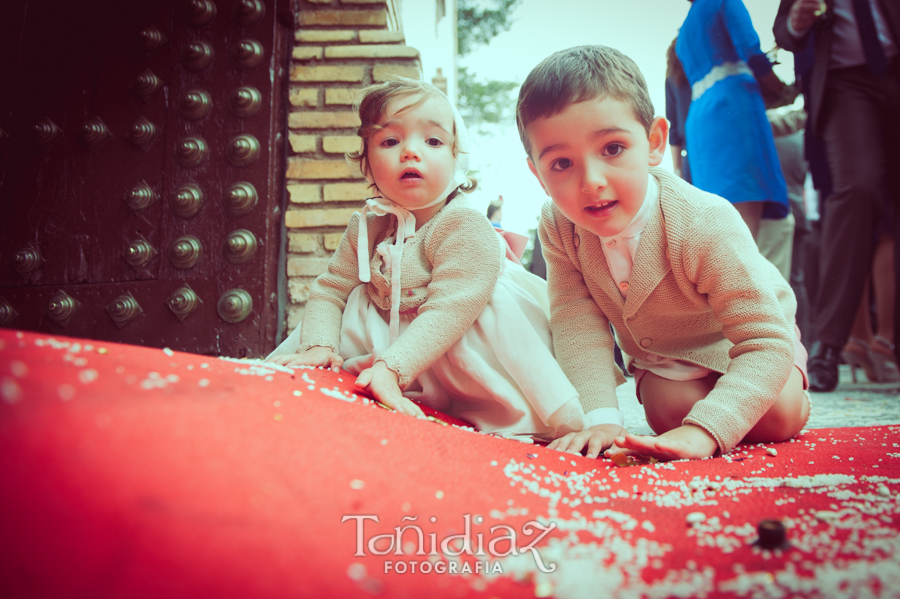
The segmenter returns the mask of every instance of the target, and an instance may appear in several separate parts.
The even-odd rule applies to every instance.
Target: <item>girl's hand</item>
[[[376,361],[372,367],[362,371],[355,382],[356,386],[362,389],[367,389],[381,402],[398,412],[417,417],[425,417],[424,413],[414,402],[403,396],[400,390],[398,375],[387,367],[383,361]]]
[[[289,367],[309,366],[318,367],[320,366],[335,369],[339,369],[342,365],[344,360],[341,356],[333,352],[332,348],[320,346],[314,346],[299,354],[286,354],[273,356],[267,361]]]
[[[668,431],[658,436],[650,436],[627,434],[615,438],[615,446],[605,452],[605,457],[611,457],[616,454],[636,454],[655,458],[662,461],[681,459],[696,459],[713,456],[718,447],[716,441],[706,430],[695,425],[687,424]]]
[[[595,458],[605,449],[611,446],[616,438],[626,433],[623,427],[613,424],[603,424],[593,426],[581,432],[568,434],[555,440],[548,445],[548,449],[555,449],[561,451],[580,452],[587,446],[586,458]]]

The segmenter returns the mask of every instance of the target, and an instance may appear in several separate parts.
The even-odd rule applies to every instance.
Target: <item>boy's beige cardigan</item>
[[[623,300],[610,271],[598,236],[570,222],[552,202],[543,207],[539,234],[548,269],[552,329],[556,358],[579,393],[585,411],[618,406],[614,388],[625,380],[613,361],[613,340],[607,324],[612,324],[630,372],[634,358],[644,358],[648,352],[697,364],[724,374],[707,397],[695,405],[683,422],[699,425],[715,437],[722,454],[732,449],[772,405],[790,375],[794,357],[794,320],[796,303],[792,290],[774,266],[760,255],[749,231],[734,207],[722,198],[697,189],[663,169],[650,168],[660,188],[660,200],[643,233],[635,257],[627,300]]]

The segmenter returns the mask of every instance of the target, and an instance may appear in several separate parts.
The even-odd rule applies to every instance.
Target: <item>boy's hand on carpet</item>
[[[399,376],[382,361],[376,361],[372,367],[362,371],[355,381],[356,386],[363,389],[368,389],[380,402],[397,411],[412,416],[424,418],[424,412],[414,402],[403,396],[399,386]]]
[[[696,459],[713,456],[718,447],[716,441],[709,433],[702,428],[688,423],[657,436],[626,434],[615,439],[615,446],[605,452],[605,457],[611,457],[616,454],[633,455],[633,454],[655,458],[662,461],[682,459]]]
[[[342,357],[334,352],[330,347],[314,346],[301,353],[276,355],[271,357],[266,361],[289,367],[310,366],[315,367],[340,368],[344,361]]]
[[[600,424],[576,433],[570,433],[553,441],[548,445],[548,449],[555,449],[561,451],[581,452],[586,448],[586,458],[596,458],[605,449],[611,446],[616,438],[625,433],[625,429],[619,425],[611,424]]]

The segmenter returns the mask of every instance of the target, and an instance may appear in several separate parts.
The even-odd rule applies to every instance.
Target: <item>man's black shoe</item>
[[[817,342],[814,343],[808,364],[809,390],[816,392],[831,392],[837,387],[839,375],[838,371],[841,349],[836,347]]]

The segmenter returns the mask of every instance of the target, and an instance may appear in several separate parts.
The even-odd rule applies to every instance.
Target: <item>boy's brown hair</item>
[[[601,45],[584,45],[556,52],[544,60],[530,72],[520,90],[517,104],[516,117],[519,134],[527,154],[531,155],[531,145],[526,132],[526,127],[535,120],[552,116],[564,110],[568,105],[584,101],[610,97],[630,105],[636,118],[649,134],[654,117],[654,111],[645,79],[634,61],[617,50]]]

